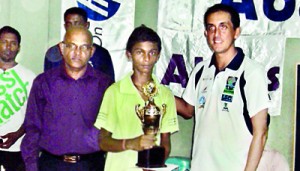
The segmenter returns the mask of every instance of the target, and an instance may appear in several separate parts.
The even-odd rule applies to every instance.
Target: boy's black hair
[[[228,5],[224,4],[216,4],[208,8],[204,15],[204,23],[205,29],[207,26],[207,19],[210,14],[221,11],[225,12],[230,14],[231,18],[231,21],[233,25],[234,30],[235,29],[239,27],[240,27],[240,18],[238,12],[232,7]]]
[[[7,26],[5,26],[1,28],[0,31],[0,36],[5,33],[9,33],[14,34],[17,38],[18,43],[20,46],[21,40],[21,36],[19,32],[15,29],[13,27]]]
[[[136,43],[141,42],[149,41],[155,43],[157,43],[159,53],[161,50],[161,40],[157,33],[153,30],[152,29],[145,26],[146,25],[142,25],[138,27],[134,29],[134,30],[131,34],[127,42],[126,49],[127,51],[131,52],[131,51],[133,47]]]
[[[77,7],[74,7],[67,9],[64,14],[64,21],[66,21],[66,17],[71,14],[76,14],[80,16],[84,19],[85,22],[87,22],[87,14],[85,10],[81,8]]]

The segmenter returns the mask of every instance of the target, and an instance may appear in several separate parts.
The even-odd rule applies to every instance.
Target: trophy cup
[[[149,99],[145,102],[145,106],[140,109],[140,105],[139,104],[135,106],[135,110],[142,123],[144,135],[150,135],[152,134],[156,135],[159,131],[160,126],[162,117],[163,117],[166,111],[166,106],[167,105],[163,104],[161,110],[154,102],[154,98],[153,98],[157,93],[157,89],[155,83],[152,81],[149,82],[143,86],[143,94]],[[160,167],[166,167],[164,163],[165,157],[165,151],[164,147],[155,145],[152,149],[143,150],[138,152],[138,162],[136,165],[139,167],[149,168]]]

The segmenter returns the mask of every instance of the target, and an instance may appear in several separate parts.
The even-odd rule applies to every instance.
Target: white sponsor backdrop
[[[68,8],[73,7],[83,6],[88,13],[90,25],[90,30],[94,36],[94,42],[104,47],[109,50],[111,56],[113,61],[115,72],[115,79],[119,80],[123,75],[131,70],[131,63],[127,59],[125,55],[125,51],[126,43],[130,34],[134,28],[134,19],[135,1],[131,0],[116,0],[112,1],[98,0],[61,0],[62,6],[61,10],[63,15]],[[100,20],[93,18],[93,16],[103,17]],[[66,30],[62,29],[62,37],[64,34]],[[64,23],[63,16],[62,14],[62,26]],[[78,5],[81,4],[82,6]]]
[[[207,45],[204,33],[203,17],[207,8],[217,3],[226,3],[236,8],[239,12],[241,20],[242,35],[236,40],[236,45],[242,48],[247,56],[255,60],[264,65],[269,81],[269,93],[272,100],[272,105],[269,111],[271,115],[279,115],[281,107],[283,64],[284,60],[285,42],[287,37],[300,37],[299,27],[300,23],[299,8],[299,0],[292,0],[288,1],[280,0],[269,1],[265,0],[256,0],[244,2],[241,0],[232,1],[234,0],[191,0],[187,1],[177,0],[159,0],[158,27],[158,32],[162,39],[163,48],[160,60],[156,67],[156,74],[161,79],[164,84],[169,85],[175,95],[181,96],[190,73],[194,66],[197,59],[206,59],[210,57],[212,53]]]
[[[177,0],[159,0],[158,23],[157,30],[162,39],[162,45],[163,47],[160,59],[156,66],[156,74],[163,84],[168,85],[176,96],[181,96],[186,84],[188,80],[188,76],[197,62],[204,60],[210,57],[212,53],[208,47],[204,35],[203,16],[207,8],[217,3],[224,3],[229,4],[238,10],[240,15],[241,21],[242,34],[236,42],[237,46],[242,47],[246,55],[264,65],[269,81],[269,93],[272,100],[272,105],[269,111],[271,115],[280,115],[281,104],[283,68],[285,45],[286,37],[300,37],[300,33],[298,30],[300,23],[299,8],[300,0],[259,0],[246,1],[238,0],[191,0],[187,1]],[[116,81],[123,77],[123,75],[131,70],[131,64],[125,56],[125,46],[128,38],[134,27],[134,17],[135,1],[127,0],[103,1],[105,0],[64,0],[62,3],[62,14],[69,7],[76,6],[80,3],[84,5],[94,13],[95,12],[107,17],[110,3],[119,3],[120,7],[113,16],[101,21],[95,21],[89,17],[91,24],[90,29],[95,37],[94,41],[106,48],[110,51],[114,65]],[[61,31],[63,36],[64,30]],[[96,2],[98,6],[94,6]],[[103,8],[99,8],[99,4]]]

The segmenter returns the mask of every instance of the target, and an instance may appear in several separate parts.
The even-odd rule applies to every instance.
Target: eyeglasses
[[[79,46],[73,43],[67,43],[63,42],[63,43],[67,49],[69,49],[73,51],[77,49],[82,52],[86,52],[92,48],[92,45],[88,45],[86,44]]]

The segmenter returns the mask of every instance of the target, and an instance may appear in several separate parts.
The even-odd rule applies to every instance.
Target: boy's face
[[[82,26],[88,29],[89,25],[89,22],[86,22],[83,18],[83,17],[77,14],[70,14],[66,16],[65,23],[64,25],[66,30],[71,27],[74,26]]]
[[[134,72],[144,74],[152,74],[152,71],[155,64],[159,58],[160,53],[159,52],[157,45],[158,44],[153,42],[147,41],[143,42],[139,42],[135,44],[132,48],[131,52],[128,52],[127,50],[127,56],[131,59],[132,59],[133,64],[133,68]]]

